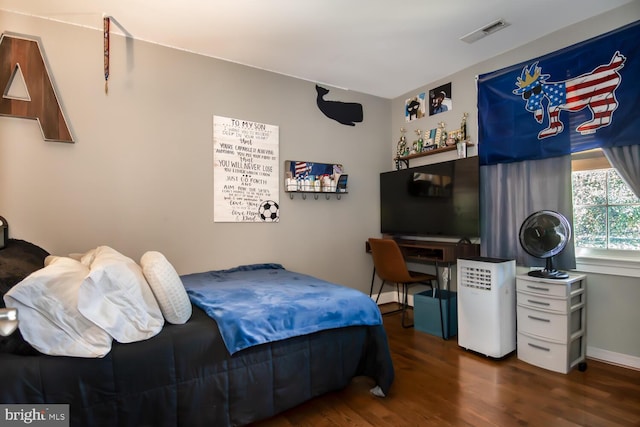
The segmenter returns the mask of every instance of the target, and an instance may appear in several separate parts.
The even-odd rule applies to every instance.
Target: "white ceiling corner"
[[[552,32],[635,0],[538,0],[534,2],[518,0],[408,0],[393,2],[385,0],[43,0],[0,0],[0,9],[87,27],[102,31],[102,18],[106,15],[113,17],[112,30],[138,39],[336,87],[387,98],[394,98],[496,55],[525,44]],[[503,18],[510,26],[468,45],[460,38],[481,27]]]

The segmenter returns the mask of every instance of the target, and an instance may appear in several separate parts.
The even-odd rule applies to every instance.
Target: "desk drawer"
[[[568,315],[532,309],[528,307],[519,304],[517,308],[517,325],[518,331],[534,335],[562,343],[566,343],[568,338]]]

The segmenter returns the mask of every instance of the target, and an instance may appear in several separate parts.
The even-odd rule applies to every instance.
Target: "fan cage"
[[[519,233],[519,240],[522,247],[528,254],[540,259],[544,259],[552,257],[558,254],[564,249],[571,237],[571,226],[566,217],[558,212],[547,210],[541,210],[530,215],[525,219],[520,228]],[[541,219],[551,218],[560,222],[555,226],[563,228],[563,232],[557,234],[561,240],[552,248],[545,248],[544,252],[535,249],[530,247],[525,240],[524,236],[526,230],[533,228],[537,228],[540,217]]]

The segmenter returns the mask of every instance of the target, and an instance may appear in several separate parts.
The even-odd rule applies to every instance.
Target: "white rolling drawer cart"
[[[586,370],[586,276],[570,274],[568,279],[550,279],[534,277],[527,275],[518,275],[516,279],[517,309],[517,354],[519,359],[539,367],[566,374],[577,365],[580,371]]]

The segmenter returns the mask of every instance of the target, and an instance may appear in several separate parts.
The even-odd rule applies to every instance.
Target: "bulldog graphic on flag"
[[[638,144],[640,132],[640,56],[640,20],[559,50],[477,76],[478,138],[478,154],[481,165],[487,165],[550,158],[597,148],[618,147]]]
[[[601,127],[608,126],[611,122],[613,114],[619,105],[615,93],[622,79],[618,71],[623,67],[626,58],[617,50],[608,64],[601,65],[590,72],[569,80],[558,82],[549,82],[550,74],[543,74],[537,62],[528,67],[524,67],[521,74],[516,83],[517,89],[513,90],[513,94],[520,95],[526,101],[525,109],[533,113],[537,123],[542,123],[545,108],[544,97],[548,100],[546,107],[548,118],[548,127],[538,133],[538,140],[554,136],[562,132],[565,126],[559,117],[561,109],[574,112],[589,107],[592,119],[577,126],[576,131],[583,135],[594,133]]]

